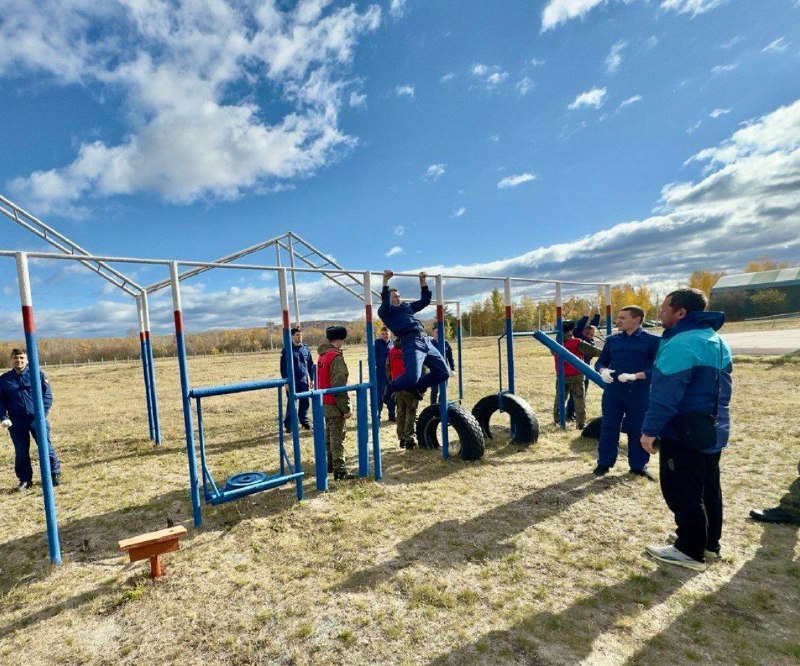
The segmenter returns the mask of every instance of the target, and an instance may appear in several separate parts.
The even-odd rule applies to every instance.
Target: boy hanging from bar
[[[396,344],[403,352],[404,374],[387,383],[384,399],[399,391],[408,391],[418,400],[422,400],[425,389],[449,380],[450,373],[442,356],[429,337],[424,334],[424,326],[414,315],[430,304],[432,295],[427,285],[427,275],[424,271],[419,273],[419,280],[421,291],[420,299],[409,303],[402,302],[398,290],[387,286],[394,273],[390,270],[385,270],[383,274],[383,286],[381,294],[381,305],[378,310],[378,316],[397,338]],[[428,367],[429,373],[423,376],[423,366]]]
[[[346,420],[351,416],[349,392],[342,392],[333,395],[327,394],[323,396],[323,403],[328,464],[328,471],[334,473],[334,480],[347,480],[357,478],[347,470],[344,446]],[[318,349],[317,376],[317,388],[322,389],[333,388],[347,385],[349,374],[341,348],[347,336],[347,328],[340,326],[331,326],[326,329],[327,343],[322,344]]]
[[[399,391],[394,394],[396,401],[396,407],[397,433],[400,447],[410,450],[418,446],[415,437],[415,425],[419,400],[409,391]],[[403,359],[403,351],[398,347],[393,347],[389,352],[386,363],[387,382],[404,375],[405,370]]]

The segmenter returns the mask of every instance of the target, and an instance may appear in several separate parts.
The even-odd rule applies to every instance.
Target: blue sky
[[[422,0],[342,3],[319,0],[228,3],[206,0],[182,4],[147,0],[101,3],[0,0],[0,143],[0,192],[95,253],[207,260],[292,230],[353,268],[436,269],[534,277],[644,282],[664,290],[699,268],[737,272],[749,260],[763,255],[797,263],[800,218],[800,2],[789,0],[564,0],[481,2]],[[33,272],[38,324],[44,335],[123,335],[136,325],[131,302],[82,269],[35,262]],[[187,282],[187,324],[192,328],[258,324],[277,315],[275,279],[225,271]],[[303,317],[354,313],[354,299],[306,278],[300,283]],[[18,337],[19,309],[12,261],[0,262],[4,299],[0,337]],[[4,218],[3,249],[45,249],[43,244]],[[155,298],[154,330],[170,332],[169,302]],[[484,295],[485,283],[453,286],[449,295],[467,299]],[[119,267],[144,285],[164,276],[162,271]],[[252,256],[253,263],[272,263],[272,253]]]

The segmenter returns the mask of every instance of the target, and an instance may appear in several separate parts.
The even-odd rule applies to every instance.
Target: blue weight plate
[[[268,478],[267,475],[261,472],[243,472],[232,476],[228,479],[225,485],[225,489],[227,490],[245,487],[264,481]]]

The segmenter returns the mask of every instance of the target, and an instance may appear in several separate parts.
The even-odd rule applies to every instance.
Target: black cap
[[[326,338],[330,341],[338,340],[342,340],[346,339],[347,335],[347,329],[342,326],[331,326],[326,328]]]
[[[562,332],[566,333],[569,332],[573,331],[575,327],[575,322],[572,320],[564,320],[562,323]]]

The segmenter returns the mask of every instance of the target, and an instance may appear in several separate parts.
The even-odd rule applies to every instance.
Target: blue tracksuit
[[[455,364],[451,345],[445,339],[445,357],[447,364],[451,371],[455,371]],[[438,401],[438,384],[431,387],[431,404],[436,404]],[[432,339],[433,344],[438,347],[438,343]]]
[[[421,391],[447,380],[450,376],[445,362],[438,350],[428,337],[423,334],[424,326],[414,315],[429,305],[431,301],[431,290],[426,286],[421,289],[421,298],[417,301],[395,305],[391,304],[389,286],[384,286],[381,293],[382,303],[378,310],[378,315],[385,325],[394,333],[402,349],[405,373],[389,383],[392,391],[397,392],[415,387]],[[423,364],[429,371],[426,375],[422,375]]]
[[[653,365],[655,361],[661,338],[645,331],[641,327],[629,335],[621,331],[608,337],[596,365],[598,371],[607,368],[615,370],[615,378],[622,373],[645,372],[646,379],[623,383],[616,380],[611,384],[606,385],[602,398],[602,422],[600,439],[598,447],[598,465],[613,467],[617,458],[621,425],[624,417],[628,439],[628,462],[632,470],[643,470],[649,461],[649,455],[640,445],[641,426],[649,405],[650,387]]]
[[[35,427],[33,400],[30,369],[27,365],[21,374],[12,369],[0,376],[0,419],[9,418],[12,422],[9,433],[15,448],[15,473],[20,481],[32,481],[33,474],[30,456],[30,434],[39,443]],[[44,373],[40,371],[45,415],[48,414],[53,401],[52,391]],[[52,475],[60,473],[60,463],[50,440],[50,428],[47,422],[47,444]]]
[[[311,387],[309,381],[309,377],[313,378],[315,373],[315,367],[309,347],[302,343],[298,345],[292,344],[293,366],[296,392],[308,391]],[[308,424],[308,411],[310,403],[309,398],[299,398],[298,403],[298,419],[301,424]],[[287,378],[288,374],[286,366],[285,350],[282,350],[280,361],[280,372],[282,378]],[[283,423],[286,429],[292,427],[288,409]]]
[[[389,352],[394,346],[393,342],[383,340],[379,337],[375,341],[376,373],[378,398],[379,402],[379,416],[382,412],[384,403],[383,398],[386,385],[388,380],[386,374],[386,366]],[[396,401],[393,394],[386,403],[388,410],[389,419],[394,419],[396,415]]]
[[[702,452],[709,454],[717,453],[727,446],[730,426],[729,406],[732,390],[732,357],[729,347],[716,332],[724,323],[724,314],[720,312],[689,312],[686,317],[673,327],[666,330],[655,363],[653,374],[651,400],[642,429],[648,436],[676,437],[669,421],[677,414],[701,413],[712,414],[717,402],[717,380],[719,376],[719,396],[717,408],[717,445]]]

